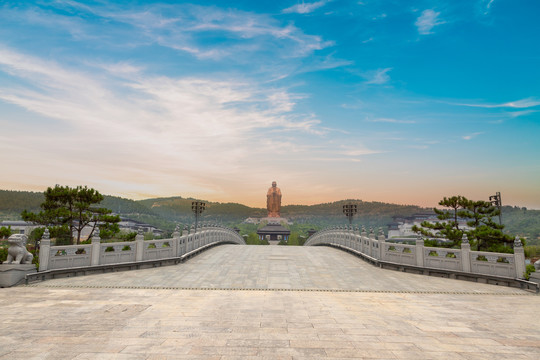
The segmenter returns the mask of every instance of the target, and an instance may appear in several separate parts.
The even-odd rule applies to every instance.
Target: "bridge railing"
[[[185,228],[181,235],[178,230],[173,233],[173,237],[168,239],[145,240],[141,231],[137,235],[135,241],[107,243],[102,243],[99,235],[93,236],[91,244],[77,245],[53,246],[47,232],[41,240],[39,255],[39,272],[50,270],[75,268],[127,263],[134,263],[155,260],[178,258],[200,250],[206,247],[224,243],[245,244],[244,239],[234,230],[218,226],[206,226],[190,232]]]
[[[372,262],[384,263],[436,270],[485,275],[518,279],[522,279],[526,270],[524,250],[520,240],[517,236],[514,245],[514,254],[476,251],[472,251],[466,238],[462,241],[461,248],[457,249],[433,247],[426,247],[422,239],[411,239],[416,244],[395,243],[385,237],[381,229],[376,236],[372,229],[368,234],[364,228],[361,233],[358,227],[354,230],[346,228],[332,228],[317,232],[306,241],[305,246],[328,245],[340,248],[360,254]]]

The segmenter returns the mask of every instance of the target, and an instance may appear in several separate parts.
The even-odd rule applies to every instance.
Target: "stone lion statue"
[[[26,247],[27,241],[27,236],[23,234],[15,234],[8,237],[8,242],[9,246],[7,259],[3,264],[31,264],[33,259],[33,255],[27,251]]]

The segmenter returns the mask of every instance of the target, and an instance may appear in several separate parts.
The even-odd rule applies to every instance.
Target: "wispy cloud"
[[[504,103],[494,104],[469,103],[454,103],[454,105],[466,106],[468,107],[489,108],[514,108],[519,109],[530,108],[540,106],[540,100],[536,98],[530,97],[523,99]]]
[[[368,81],[364,82],[367,84],[375,84],[379,85],[384,84],[390,81],[390,76],[387,74],[393,69],[391,68],[386,68],[382,69],[378,69],[373,71],[364,72],[362,76]]]
[[[287,8],[282,11],[284,13],[292,13],[305,14],[310,13],[323,6],[330,1],[326,0],[322,0],[316,2],[310,3],[306,3],[303,1],[300,3]]]
[[[0,84],[0,99],[62,124],[63,141],[58,141],[48,129],[46,123],[37,125],[34,132],[25,134],[20,140],[31,144],[18,151],[21,159],[30,158],[43,164],[48,163],[43,158],[52,157],[65,164],[83,161],[86,167],[79,175],[86,177],[89,185],[94,186],[101,184],[108,187],[121,183],[120,173],[133,179],[131,196],[138,192],[148,194],[174,191],[173,184],[182,183],[182,193],[207,193],[215,190],[219,179],[232,183],[239,172],[246,172],[245,178],[255,177],[251,182],[258,183],[264,175],[249,171],[260,164],[261,159],[280,151],[287,157],[277,163],[265,164],[267,170],[293,168],[316,154],[359,159],[374,152],[357,146],[353,149],[336,149],[334,144],[324,141],[324,137],[330,130],[348,135],[340,129],[325,127],[315,115],[296,112],[297,102],[305,97],[301,94],[295,94],[284,88],[265,85],[255,81],[198,77],[176,77],[152,74],[146,68],[135,63],[93,63],[87,59],[76,66],[41,59],[5,47],[0,49],[0,72],[7,73],[11,78],[21,80],[15,88],[5,83]],[[14,153],[21,145],[17,142],[2,142],[1,152]],[[57,177],[72,179],[69,168],[57,169]],[[146,164],[147,171],[142,171],[139,164]],[[165,191],[157,182],[167,183]],[[316,152],[310,143],[319,144]],[[122,189],[115,189],[116,193],[123,193]],[[71,152],[64,151],[67,146]]]
[[[432,30],[434,27],[445,23],[445,21],[439,19],[440,12],[437,12],[431,9],[426,9],[422,13],[417,19],[415,23],[418,29],[418,31],[421,35],[425,35],[432,34]]]
[[[261,88],[252,83],[198,78],[174,78],[162,76],[152,76],[132,72],[140,68],[131,65],[126,68],[131,73],[130,80],[107,75],[110,68],[115,69],[119,65],[103,66],[105,72],[88,74],[84,71],[70,69],[53,62],[48,62],[3,48],[0,52],[0,69],[28,82],[28,86],[22,85],[16,88],[0,87],[0,99],[10,102],[50,118],[59,119],[84,132],[101,126],[105,138],[114,137],[124,133],[122,138],[139,139],[149,138],[151,143],[175,144],[182,143],[188,148],[204,139],[207,147],[221,149],[211,156],[223,157],[225,164],[236,158],[233,149],[238,147],[221,146],[227,143],[234,144],[238,141],[248,142],[254,129],[275,127],[311,133],[324,131],[316,129],[319,121],[307,116],[303,118],[297,114],[287,117],[286,113],[294,109],[296,96],[283,89]],[[129,99],[124,98],[122,89],[131,89]],[[199,164],[214,161],[209,158]],[[193,163],[188,157],[185,161]]]
[[[484,15],[490,14],[489,13],[491,8],[495,0],[481,0],[481,2],[484,7]]]
[[[476,132],[474,133],[462,136],[462,139],[465,140],[470,140],[478,136],[479,135],[483,134],[483,132]]]
[[[389,118],[379,118],[369,119],[369,118],[365,121],[374,122],[390,123],[401,124],[413,124],[417,122],[413,120],[405,120]]]
[[[153,4],[139,7],[135,6],[127,7],[110,4],[89,7],[73,1],[64,1],[51,4],[76,15],[71,16],[51,15],[47,11],[36,8],[29,10],[21,10],[6,8],[11,17],[43,26],[62,28],[68,31],[77,40],[94,37],[111,46],[146,46],[150,44],[156,44],[206,60],[222,60],[250,62],[251,56],[265,57],[267,61],[310,56],[313,52],[333,45],[332,41],[326,41],[319,36],[307,34],[292,24],[283,24],[272,16],[232,9],[183,4],[168,5],[164,4]],[[83,18],[90,15],[99,20],[92,24],[84,22]],[[116,36],[120,36],[125,40],[120,44],[109,41]],[[126,32],[125,25],[132,27]]]

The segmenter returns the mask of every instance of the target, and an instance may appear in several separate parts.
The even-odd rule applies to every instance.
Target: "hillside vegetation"
[[[313,205],[287,205],[282,207],[282,216],[288,219],[304,230],[310,227],[320,229],[329,226],[347,224],[347,220],[342,211],[342,205],[351,202],[358,204],[358,213],[354,218],[353,224],[368,227],[386,227],[392,220],[392,216],[408,216],[418,213],[432,210],[411,205],[401,205],[378,202],[367,202],[360,200],[342,200],[336,202]],[[185,224],[190,224],[194,222],[193,214],[191,210],[191,202],[195,199],[178,197],[158,198],[135,201],[114,196],[106,196],[100,206],[108,208],[117,214],[154,225],[165,230],[173,230],[176,223]],[[522,236],[528,238],[529,244],[538,244],[540,236],[540,210],[528,210],[520,207],[504,206],[502,219],[506,226],[505,232]],[[206,202],[207,207],[200,221],[218,222],[231,226],[236,226],[249,217],[266,217],[266,209],[249,207],[241,204],[235,203]],[[0,190],[0,220],[20,220],[20,215],[23,210],[39,211],[39,206],[44,200],[43,193],[19,191]]]

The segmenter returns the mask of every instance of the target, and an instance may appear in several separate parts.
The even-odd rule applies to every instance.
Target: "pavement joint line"
[[[321,292],[344,293],[375,293],[398,294],[435,294],[458,295],[486,295],[509,296],[533,296],[536,294],[525,292],[515,292],[511,293],[495,292],[479,292],[447,291],[429,291],[421,290],[417,291],[405,290],[380,290],[358,289],[298,289],[266,288],[238,288],[190,287],[155,287],[143,286],[139,287],[133,286],[114,286],[108,285],[104,286],[90,285],[54,285],[31,284],[22,286],[27,287],[63,288],[95,288],[118,289],[124,289],[163,290],[184,290],[199,291],[203,290],[208,291],[257,291],[262,292],[266,291],[283,292]]]

